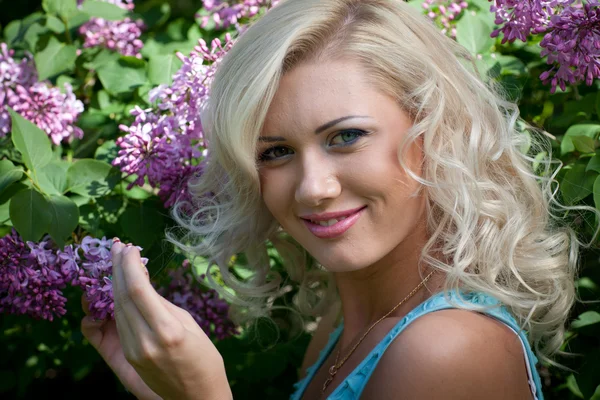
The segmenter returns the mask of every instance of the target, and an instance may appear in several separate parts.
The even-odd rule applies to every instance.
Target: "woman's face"
[[[372,265],[396,252],[404,252],[409,249],[411,233],[422,231],[425,211],[423,197],[409,197],[419,185],[402,171],[398,159],[399,144],[412,123],[409,117],[392,98],[377,90],[366,82],[359,64],[347,61],[300,65],[284,76],[269,110],[259,142],[258,154],[262,197],[267,207],[282,227],[327,269],[334,272],[353,271]],[[414,143],[405,161],[418,176],[423,153]],[[328,227],[310,222],[305,218],[316,220],[320,214],[346,212],[348,218],[331,222],[331,215],[320,216],[334,224]]]

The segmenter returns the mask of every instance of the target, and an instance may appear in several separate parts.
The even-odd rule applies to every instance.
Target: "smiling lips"
[[[320,215],[311,215],[302,217],[303,221],[309,230],[316,236],[323,239],[336,237],[341,235],[349,229],[359,218],[366,206],[356,209],[343,212],[322,214]]]

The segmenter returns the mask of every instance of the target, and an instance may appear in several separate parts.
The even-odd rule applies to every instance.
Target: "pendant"
[[[332,382],[337,372],[337,369],[335,365],[334,365],[330,367],[329,372],[330,375],[325,382],[322,389],[322,393],[324,393],[329,384]]]

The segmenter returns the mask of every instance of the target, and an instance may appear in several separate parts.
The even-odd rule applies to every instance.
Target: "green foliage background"
[[[135,14],[143,19],[148,28],[143,35],[143,59],[122,57],[107,50],[83,49],[76,28],[92,16],[116,19],[124,17],[122,10],[89,4],[80,12],[74,7],[75,1],[54,0],[9,2],[4,0],[0,4],[1,40],[17,51],[16,59],[27,51],[33,54],[40,77],[59,85],[68,81],[87,108],[77,122],[85,131],[85,137],[67,146],[52,146],[46,135],[29,122],[13,113],[13,134],[0,139],[0,234],[5,235],[14,225],[27,240],[37,240],[47,232],[60,244],[79,239],[85,235],[117,237],[142,245],[152,277],[160,281],[166,269],[180,265],[181,257],[160,239],[172,222],[153,191],[148,188],[125,189],[128,183],[110,163],[116,154],[115,138],[120,134],[118,125],[132,121],[129,111],[136,105],[148,107],[147,91],[159,84],[168,83],[181,62],[173,55],[177,50],[187,55],[200,37],[208,40],[225,34],[210,27],[202,30],[193,15],[202,7],[201,1],[161,0],[137,1]],[[553,158],[562,160],[564,167],[558,175],[561,199],[568,204],[584,204],[600,208],[600,98],[598,81],[591,87],[580,85],[552,95],[537,77],[548,67],[540,56],[539,38],[532,38],[526,43],[500,45],[500,39],[490,39],[494,19],[486,0],[472,0],[456,24],[458,41],[474,54],[484,79],[496,79],[519,105],[523,119],[553,134]],[[32,398],[40,396],[64,398],[130,398],[78,330],[82,315],[78,290],[66,290],[68,315],[54,321],[37,321],[22,316],[2,315],[0,321],[0,398]],[[278,345],[267,345],[277,339],[268,324],[259,324],[239,337],[216,343],[223,354],[235,399],[280,399],[289,397],[309,338],[307,332],[297,336],[284,327]],[[581,254],[581,272],[577,283],[582,302],[577,303],[563,349],[580,355],[557,360],[575,371],[571,372],[548,366],[540,368],[547,399],[600,399],[600,312],[600,275],[598,247],[596,243]],[[573,223],[583,241],[589,242],[598,223],[592,213],[565,213],[564,218]],[[231,266],[240,275],[244,276],[244,257],[239,257]],[[285,276],[280,260],[273,251],[271,264]],[[281,302],[292,301],[293,289]],[[420,0],[409,3],[422,10]],[[548,156],[523,149],[540,158]]]

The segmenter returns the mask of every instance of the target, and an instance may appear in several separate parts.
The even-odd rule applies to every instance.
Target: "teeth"
[[[348,217],[341,217],[338,219],[331,219],[327,221],[310,221],[316,224],[318,224],[322,226],[331,226],[342,220],[346,219]]]

